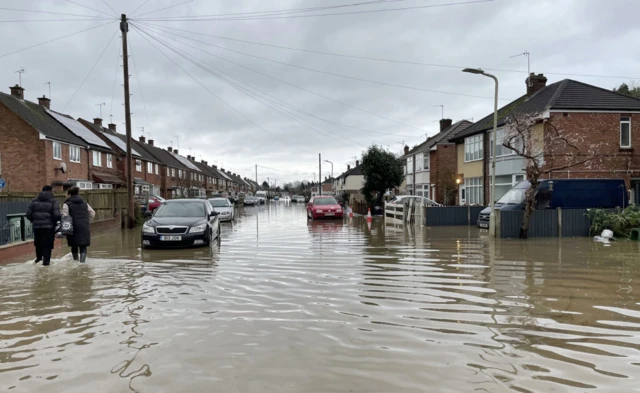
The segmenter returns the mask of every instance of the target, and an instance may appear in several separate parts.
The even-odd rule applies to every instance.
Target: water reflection
[[[139,232],[117,232],[96,238],[87,266],[62,258],[46,269],[25,262],[0,269],[0,336],[0,382],[13,391],[79,392],[97,384],[105,391],[132,391],[343,392],[347,391],[422,392],[510,391],[531,392],[634,391],[640,356],[640,306],[634,294],[640,244],[620,241],[606,248],[587,239],[553,239],[495,242],[474,228],[395,228],[359,219],[306,221],[303,205],[272,204],[239,210],[235,223],[222,224],[222,243],[212,249],[174,250],[140,250]]]

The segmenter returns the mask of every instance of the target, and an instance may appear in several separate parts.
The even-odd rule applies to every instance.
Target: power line
[[[101,19],[95,18],[91,18],[93,19],[32,19],[10,20],[0,20],[0,23],[12,23],[33,22],[79,22],[92,21],[107,20],[107,18]],[[115,20],[115,17],[114,19],[111,20]]]
[[[139,15],[139,17],[150,14],[158,12],[172,8],[174,8],[184,4],[191,2],[195,0],[188,0],[181,3],[166,7],[149,12]]]
[[[97,60],[91,68],[89,72],[82,81],[81,83],[71,97],[64,106],[62,110],[63,112],[69,104],[80,90],[97,65],[100,61],[104,54],[115,37],[117,35],[118,31],[116,30],[100,55]]]
[[[407,0],[371,0],[371,1],[356,3],[328,6],[309,7],[305,8],[272,10],[268,11],[257,11],[233,13],[187,16],[172,16],[157,18],[150,18],[147,20],[160,19],[168,19],[191,18],[197,19],[202,18],[206,18],[226,16],[256,15],[279,15],[289,13],[318,11],[323,10],[341,8],[365,5],[405,1]]]
[[[146,22],[144,22],[148,27],[153,26],[159,29],[163,29],[177,31],[229,41],[280,49],[328,56],[389,63],[403,64],[421,66],[436,67],[454,69],[458,71],[467,67],[462,65],[442,64],[403,60],[382,58],[335,53],[316,50],[305,49],[252,41],[204,33],[171,27],[161,26]],[[633,79],[640,79],[640,77],[606,75],[588,74],[553,72],[544,72],[548,75],[609,78],[630,80]],[[490,68],[480,67],[487,71],[518,73],[527,73],[527,71],[522,70]]]
[[[386,133],[350,126],[328,120],[307,112],[289,104],[284,103],[289,107],[294,108],[295,111],[300,112],[306,115],[328,123],[338,127],[345,128],[345,127],[363,131],[368,133],[371,132],[385,135],[401,137],[414,138],[418,136],[413,135],[411,136]],[[191,48],[195,49],[215,57],[232,64],[246,69],[253,72],[263,75],[263,74],[243,65],[214,54],[197,47],[188,44],[180,41],[172,37],[159,33],[155,34],[161,34],[164,36]],[[275,100],[280,101],[274,97],[267,94],[268,93],[262,93],[271,97]],[[282,82],[278,79],[275,80]],[[219,69],[218,72],[222,72]],[[377,141],[372,141],[375,143]]]
[[[377,81],[356,77],[320,70],[279,61],[266,58],[259,56],[213,44],[202,41],[199,41],[189,37],[181,36],[181,37],[195,41],[224,50],[243,55],[274,63],[318,73],[336,77],[364,82],[398,88],[442,94],[468,97],[475,98],[492,99],[495,97],[473,95],[469,94],[449,92],[404,85],[395,84],[381,81]],[[501,100],[511,101],[511,99],[502,98]],[[161,28],[153,27],[154,29],[161,30]]]
[[[421,9],[462,5],[476,4],[479,3],[491,2],[494,0],[476,0],[464,2],[448,3],[433,5],[415,6],[395,8],[361,11],[353,11],[338,13],[331,13],[307,15],[270,16],[252,16],[242,17],[220,18],[192,19],[162,19],[158,18],[154,19],[147,19],[145,20],[164,21],[229,21],[252,20],[283,19],[305,18],[318,17],[335,16],[361,14],[376,13],[395,11],[400,11],[416,9]]]
[[[102,0],[107,6],[109,8],[112,10],[115,16],[118,16],[118,14],[111,6],[107,1],[108,0]]]
[[[131,12],[129,17],[132,18],[135,13],[150,1],[151,0],[147,0],[145,1],[132,12]]]
[[[140,94],[144,109],[147,122],[147,125],[150,129],[150,123],[147,110],[146,105],[143,94],[142,89],[139,78],[139,74],[138,69],[136,63],[136,59],[134,55],[133,54],[131,43],[129,43],[129,48],[131,55],[133,63],[137,83],[139,88]]]
[[[71,0],[65,0],[68,2],[84,8],[100,13],[101,13],[110,17],[112,17],[112,15],[100,10],[81,4],[78,3]]]
[[[111,21],[100,25],[85,29],[69,34],[49,40],[27,47],[11,52],[0,55],[0,59],[1,58],[14,54],[30,49],[56,41],[82,33],[91,30],[99,28],[109,24],[115,23]]]
[[[120,58],[120,54],[122,46],[122,42],[120,40],[120,43],[118,47],[117,59],[115,73],[113,87],[111,100],[110,105],[110,116],[112,116],[113,112],[113,104],[117,82],[117,77],[119,73]]]
[[[23,12],[37,13],[42,14],[46,14],[57,15],[68,16],[83,17],[101,19],[107,19],[101,16],[85,15],[79,14],[63,13],[55,12],[43,11],[33,10],[23,9],[19,9],[0,7],[0,10],[10,11]]]
[[[217,95],[208,88],[177,63],[150,41],[143,35],[140,36],[144,39],[170,61],[186,74],[198,84],[208,92],[240,116],[260,130],[280,141],[285,144],[295,148],[305,153],[310,154],[316,154],[294,146],[279,138],[258,125],[252,120],[245,115],[240,112]],[[133,25],[136,29],[140,31],[144,34],[147,34],[142,31],[134,25]]]

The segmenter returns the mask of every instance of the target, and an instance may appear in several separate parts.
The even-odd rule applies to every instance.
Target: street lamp
[[[486,73],[483,69],[465,68],[463,72],[482,75],[493,79],[495,83],[493,128],[490,152],[492,152],[491,163],[492,166],[491,171],[490,215],[490,221],[489,228],[490,236],[495,236],[495,184],[496,162],[496,137],[498,114],[498,88],[499,84],[496,76]]]

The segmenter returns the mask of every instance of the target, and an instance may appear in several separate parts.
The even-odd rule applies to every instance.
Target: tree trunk
[[[535,197],[537,188],[539,183],[537,179],[531,179],[530,181],[531,185],[529,189],[527,189],[525,196],[525,209],[522,224],[520,231],[520,239],[528,239],[529,222],[531,215],[534,210]]]

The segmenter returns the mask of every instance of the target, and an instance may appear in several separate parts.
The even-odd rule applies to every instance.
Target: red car
[[[147,211],[148,210],[150,212],[154,212],[165,200],[164,198],[157,196],[149,196],[148,205]]]
[[[338,203],[334,197],[330,196],[314,196],[309,202],[307,206],[307,219],[328,218],[343,218],[344,213],[342,207]]]

